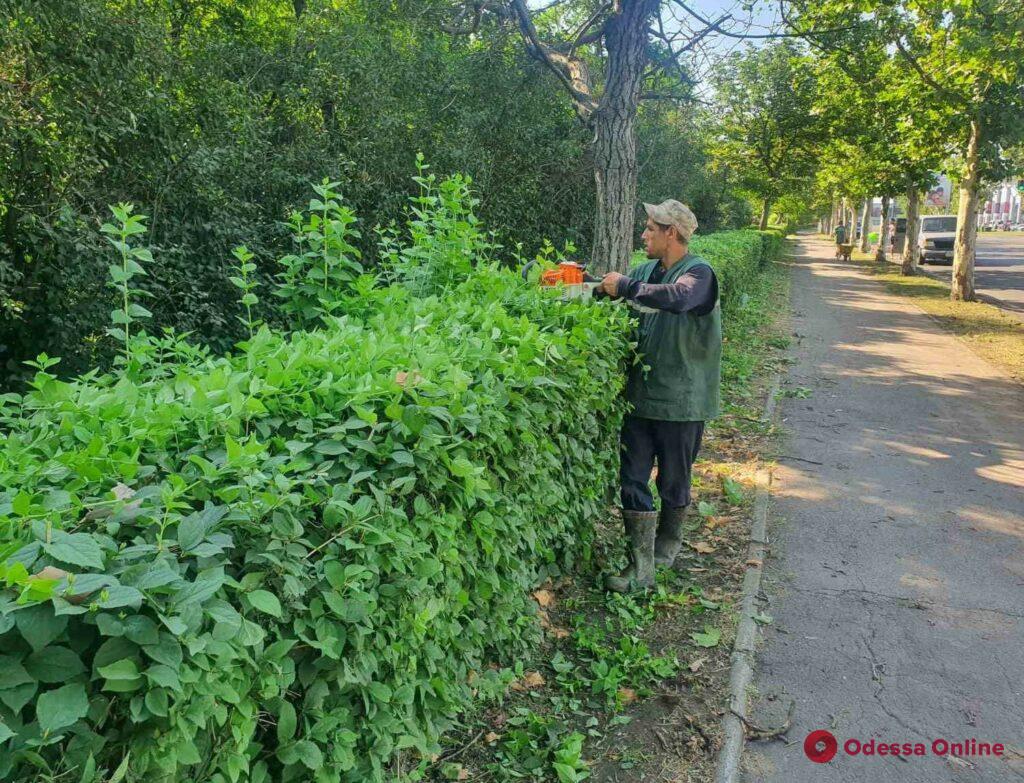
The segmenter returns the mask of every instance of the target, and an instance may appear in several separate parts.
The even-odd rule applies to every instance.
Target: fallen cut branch
[[[741,720],[741,721],[748,730],[748,738],[754,740],[760,740],[773,739],[785,734],[792,726],[795,713],[795,700],[792,700],[787,714],[787,718],[781,726],[777,728],[765,728],[758,726],[750,721],[738,712],[730,708],[730,712]]]

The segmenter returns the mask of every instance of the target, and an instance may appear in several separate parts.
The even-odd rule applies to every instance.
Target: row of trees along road
[[[929,184],[929,173],[944,165],[959,183],[959,208],[951,298],[973,300],[977,212],[982,181],[997,180],[1011,172],[1009,150],[1024,140],[1024,4],[1015,0],[784,0],[783,9],[789,28],[808,41],[821,83],[817,109],[831,118],[828,150],[823,159],[821,184],[855,200],[875,193],[905,193],[908,200],[908,244],[917,227],[916,214],[920,188]],[[904,253],[903,271],[911,274],[916,258]]]

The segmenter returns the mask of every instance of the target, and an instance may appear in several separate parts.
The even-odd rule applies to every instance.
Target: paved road
[[[999,299],[1005,309],[1024,315],[1024,232],[980,232],[978,236],[978,246],[976,259],[975,282],[976,289]],[[948,283],[951,275],[951,267],[929,264],[924,268],[940,274]]]
[[[743,761],[743,783],[998,783],[1024,778],[1024,389],[942,330],[909,300],[895,296],[854,266],[833,263],[826,243],[805,238],[792,269],[794,358],[786,386],[795,392],[779,401],[785,436],[774,481],[765,610],[772,617],[758,655],[754,723],[779,725],[791,698],[797,707],[787,739],[747,743]],[[930,754],[932,740],[962,741],[968,738],[1005,744],[1017,756],[953,761]],[[929,756],[909,758],[847,756],[842,747],[850,739],[924,744]],[[840,753],[828,764],[813,764],[803,753],[803,740],[811,730],[832,728]]]

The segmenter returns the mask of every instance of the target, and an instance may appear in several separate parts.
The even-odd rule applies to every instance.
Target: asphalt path
[[[828,243],[803,237],[792,266],[793,360],[778,409],[784,435],[774,476],[763,598],[764,636],[756,661],[750,723],[763,729],[782,726],[793,703],[792,725],[782,737],[748,741],[742,762],[744,783],[1007,783],[1024,780],[1024,438],[1024,388],[944,330],[909,299],[892,294],[856,265],[835,263]],[[854,755],[846,751],[848,741],[923,745],[924,756]],[[955,757],[932,743],[970,740],[1004,744],[1006,756]],[[832,731],[839,751],[828,763],[813,763],[804,752],[805,737],[817,729]]]
[[[975,286],[977,291],[985,293],[999,300],[1001,307],[1024,317],[1024,232],[979,232],[975,266]],[[941,276],[948,283],[951,277],[951,266],[940,266],[933,263],[924,267],[928,270]]]

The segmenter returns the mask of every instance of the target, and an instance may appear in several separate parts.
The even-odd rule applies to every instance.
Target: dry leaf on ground
[[[419,383],[423,380],[423,376],[418,371],[414,371],[411,377],[409,373],[404,371],[397,371],[394,379],[399,385],[404,386],[411,382],[414,385]]]
[[[527,673],[520,679],[512,682],[510,686],[511,690],[519,692],[533,688],[542,687],[545,683],[543,676],[538,672],[532,671]]]
[[[715,547],[704,541],[701,541],[694,544],[692,543],[689,545],[700,554],[708,554],[716,551]]]
[[[555,600],[555,594],[549,590],[541,589],[532,593],[533,597],[542,608],[547,608],[553,605]]]

